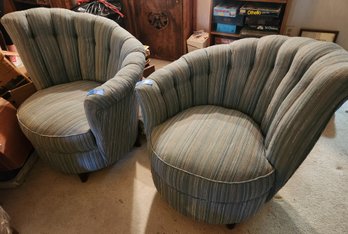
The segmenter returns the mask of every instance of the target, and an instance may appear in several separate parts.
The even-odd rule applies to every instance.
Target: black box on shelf
[[[218,16],[214,16],[213,18],[213,22],[216,23],[227,24],[231,24],[239,26],[243,26],[244,24],[244,16],[238,15],[235,17],[230,17]]]
[[[270,31],[264,30],[265,31],[253,29],[247,27],[243,27],[240,32],[240,34],[241,38],[252,37],[262,37],[268,35],[278,34],[278,33],[274,31]]]
[[[257,16],[259,17],[251,16],[246,16],[245,19],[245,25],[250,28],[264,31],[264,30],[275,31],[279,31],[280,29],[280,19],[278,18],[267,16]]]
[[[253,2],[251,3],[247,3],[241,7],[239,13],[240,15],[257,16],[268,16],[279,17],[281,13],[282,7],[282,5],[280,4],[260,3],[258,2]]]
[[[281,29],[277,26],[261,25],[248,25],[249,28],[252,29],[264,31],[272,31],[277,32]]]
[[[262,25],[275,26],[279,26],[280,24],[280,19],[275,17],[263,16],[253,17],[255,16],[246,16],[245,19],[245,24],[248,25]]]

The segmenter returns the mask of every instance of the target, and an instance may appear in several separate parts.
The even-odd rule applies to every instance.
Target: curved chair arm
[[[188,65],[184,58],[180,58],[180,59],[170,64],[150,75],[147,79],[140,82],[136,85],[136,90],[138,101],[140,104],[144,121],[144,126],[146,134],[148,137],[153,127],[163,122],[167,119],[173,116],[184,109],[192,106],[192,90],[190,78],[190,70]]]
[[[271,199],[275,194],[288,180],[304,160],[315,144],[335,111],[341,106],[348,96],[348,61],[344,62],[338,62],[328,67],[324,67],[316,71],[307,73],[307,77],[304,77],[294,90],[292,91],[294,95],[284,101],[273,121],[265,139],[266,153],[266,157],[276,170],[276,178],[275,185],[269,195],[268,199]]]
[[[140,105],[143,119],[144,119],[144,127],[146,135],[148,139],[151,132],[152,128],[163,122],[163,121],[167,119],[167,112],[163,97],[157,83],[151,79],[147,79],[137,83],[136,87],[136,91],[137,99]]]
[[[85,106],[87,101],[90,105],[94,104],[97,109],[107,109],[116,103],[121,100],[130,93],[133,93],[136,82],[140,80],[142,72],[144,68],[145,61],[144,56],[141,52],[133,52],[132,54],[127,56],[123,63],[121,68],[114,77],[93,90],[103,90],[103,95],[100,93],[95,93],[98,94],[94,96],[92,91],[85,101]]]
[[[123,67],[114,77],[98,87],[90,91],[89,92],[84,102],[85,111],[89,124],[94,135],[99,149],[104,155],[114,155],[122,149],[115,149],[115,147],[122,147],[122,145],[130,145],[134,143],[124,144],[120,141],[126,142],[131,141],[135,141],[137,124],[137,110],[134,89],[135,84],[141,77],[145,63],[144,54],[140,52],[133,52],[132,54],[128,55],[122,65]],[[130,137],[125,138],[124,136],[126,132]],[[115,139],[119,139],[119,142],[113,142]],[[133,125],[135,126],[129,126],[130,121]]]

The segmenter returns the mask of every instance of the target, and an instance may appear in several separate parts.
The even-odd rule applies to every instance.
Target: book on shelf
[[[246,16],[245,19],[245,24],[248,25],[261,25],[276,26],[280,26],[280,19],[275,17],[265,16],[260,16],[256,17],[252,16]]]
[[[251,29],[254,29],[264,31],[273,31],[277,32],[281,29],[280,28],[279,26],[263,25],[249,25],[247,26]]]
[[[245,19],[245,25],[250,28],[264,31],[266,30],[273,31],[279,31],[280,29],[280,19],[275,17],[265,16],[257,16],[259,17],[251,16],[246,16]]]
[[[241,38],[252,37],[260,37],[268,35],[278,34],[278,33],[274,31],[270,31],[264,30],[265,31],[250,28],[246,27],[244,27],[240,30],[240,34]]]

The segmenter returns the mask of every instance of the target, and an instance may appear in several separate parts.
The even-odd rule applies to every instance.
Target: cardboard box
[[[190,52],[194,50],[207,47],[209,42],[209,34],[206,32],[200,32],[195,34],[194,34],[190,36],[190,37],[187,41],[187,46],[188,52]]]
[[[32,82],[26,74],[25,68],[18,68],[7,59],[5,55],[10,54],[6,51],[0,51],[0,96],[9,101],[16,107],[18,108],[20,104],[35,92],[37,92]]]
[[[213,15],[216,16],[232,17],[236,17],[238,13],[239,9],[241,5],[240,3],[220,3],[214,7]]]
[[[30,82],[16,88],[9,91],[9,96],[8,101],[12,104],[17,108],[29,97],[37,91],[33,83],[30,80]]]

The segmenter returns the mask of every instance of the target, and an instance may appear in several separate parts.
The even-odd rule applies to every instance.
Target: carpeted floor
[[[320,139],[308,157],[287,184],[269,203],[265,204],[260,212],[250,219],[238,225],[232,230],[228,230],[224,225],[210,225],[192,220],[179,214],[166,204],[157,193],[152,181],[149,162],[144,138],[142,147],[133,149],[124,159],[111,167],[92,174],[86,184],[81,183],[78,177],[65,175],[53,170],[39,160],[30,172],[23,185],[16,189],[0,190],[0,203],[12,218],[12,225],[21,233],[45,234],[76,233],[86,234],[105,233],[265,233],[321,233],[325,234],[334,233],[348,233],[348,112],[348,102],[338,110]]]

